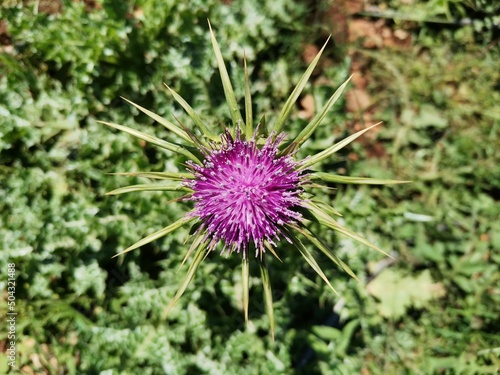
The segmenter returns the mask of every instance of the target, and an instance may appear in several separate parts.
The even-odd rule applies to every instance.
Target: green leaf
[[[193,154],[181,146],[163,140],[154,136],[149,135],[128,127],[122,125],[101,121],[97,121],[97,122],[119,130],[127,133],[135,137],[145,141],[156,145],[160,147],[179,154],[183,155],[197,163],[202,164],[198,158]]]
[[[343,92],[353,76],[351,75],[335,92],[332,96],[323,107],[322,109],[311,121],[297,136],[294,140],[294,143],[296,143],[297,147],[308,139],[314,132],[326,115],[336,102]]]
[[[198,248],[198,249],[192,264],[191,264],[185,277],[183,281],[179,287],[177,292],[173,299],[170,303],[165,309],[162,315],[162,319],[165,319],[180,298],[184,293],[187,287],[194,277],[198,267],[201,263],[204,258],[204,252],[206,247],[206,243],[202,243]]]
[[[199,128],[205,137],[215,141],[219,141],[220,137],[216,135],[206,126],[201,118],[194,110],[183,98],[167,85],[164,83],[165,86],[169,91],[177,102],[182,106],[185,111],[195,123]],[[194,142],[191,140],[190,138],[190,142]]]
[[[204,157],[204,153],[207,148],[207,142],[199,137],[193,132],[176,117],[176,119],[179,124],[186,133],[195,145],[196,151],[200,152]],[[218,141],[220,140],[220,137],[214,136],[213,135],[213,140]]]
[[[266,311],[269,318],[270,329],[271,337],[274,342],[275,327],[273,305],[273,301],[271,285],[270,281],[268,268],[265,256],[265,253],[262,257],[262,261],[258,263],[260,267],[264,295],[265,305]]]
[[[195,238],[191,244],[184,258],[179,267],[179,269],[183,266],[194,250],[195,249],[201,244],[205,236],[205,234],[201,229],[195,236]]]
[[[346,264],[325,245],[318,237],[318,236],[313,233],[308,229],[297,226],[292,226],[295,230],[304,236],[314,245],[321,251],[336,264],[357,281],[359,282],[359,279],[357,277],[347,264]]]
[[[306,248],[297,236],[295,236],[292,232],[287,230],[286,232],[290,237],[295,248],[299,251],[306,261],[313,269],[325,282],[332,290],[335,294],[339,296],[339,293],[335,290],[326,276],[314,258]]]
[[[338,329],[333,327],[325,326],[313,326],[312,328],[312,332],[317,336],[323,340],[331,342],[332,341],[336,342],[336,341],[340,340],[342,332]]]
[[[264,243],[264,245],[281,263],[282,261],[278,255],[277,254],[275,250],[272,245],[272,244],[265,240]]]
[[[311,188],[323,189],[332,191],[338,189],[334,187],[331,187],[323,185],[316,183],[305,183],[301,185],[305,188],[313,189]]]
[[[106,193],[105,195],[115,195],[133,192],[144,191],[185,191],[192,192],[193,190],[188,187],[177,182],[171,182],[167,184],[166,183],[158,184],[146,184],[132,185],[116,189],[112,191]]]
[[[245,320],[246,323],[248,323],[249,297],[249,275],[250,277],[249,264],[248,253],[247,253],[243,256],[242,261],[242,286],[243,304]]]
[[[305,202],[304,205],[317,219],[320,223],[359,242],[378,251],[386,256],[392,258],[391,256],[381,249],[356,233],[344,227],[339,224],[332,218],[312,202]]]
[[[265,115],[262,115],[262,116],[257,126],[258,128],[258,136],[262,136],[266,139],[269,135],[269,131],[267,127],[267,123]]]
[[[172,232],[191,221],[195,220],[197,218],[189,218],[183,217],[170,225],[158,231],[151,234],[137,242],[123,251],[113,256],[113,258],[126,253],[158,239]]]
[[[243,123],[243,119],[239,110],[237,102],[229,76],[226,67],[218,44],[214,34],[211,26],[210,21],[208,21],[213,49],[215,54],[219,70],[224,91],[227,103],[229,107],[231,117],[235,126],[238,126]]]
[[[307,341],[311,347],[314,352],[320,357],[325,358],[331,355],[332,350],[331,349],[323,340],[319,338],[315,335],[311,333],[310,332],[307,336]]]
[[[342,334],[339,340],[336,341],[337,345],[336,346],[336,353],[343,358],[346,354],[350,344],[355,331],[358,327],[360,325],[360,321],[357,319],[351,321],[344,326],[342,330]]]
[[[120,172],[116,173],[108,173],[111,175],[129,176],[134,177],[140,177],[152,179],[167,180],[178,180],[193,179],[194,175],[190,173],[186,172],[129,172]]]
[[[304,159],[304,163],[302,163],[299,168],[304,169],[309,167],[330,156],[344,147],[368,131],[376,126],[380,125],[382,123],[378,123],[365,129],[361,130],[339,142],[319,153],[312,156],[308,159]]]
[[[355,331],[361,323],[356,319],[349,322],[340,330],[336,328],[327,326],[314,326],[311,331],[318,337],[323,340],[335,344],[334,349],[336,354],[340,357],[345,357],[346,353]],[[330,346],[327,346],[328,350],[324,353],[331,355],[332,351]]]
[[[331,206],[323,202],[314,199],[310,200],[318,206],[318,208],[323,208],[323,211],[331,215],[342,217],[342,214],[336,210]]]
[[[376,185],[399,184],[408,183],[412,181],[389,180],[383,179],[371,178],[357,177],[337,175],[323,172],[314,172],[309,175],[309,179],[320,179],[324,181],[329,182],[347,184],[369,184]]]
[[[250,140],[253,135],[253,124],[252,103],[251,92],[250,87],[249,76],[247,67],[246,56],[244,56],[244,72],[245,94],[245,105],[246,127],[246,140]]]
[[[171,131],[175,134],[187,141],[189,143],[194,143],[184,131],[174,124],[154,113],[123,97],[120,97],[150,117],[162,125],[167,129]]]
[[[425,270],[418,275],[403,276],[400,270],[386,269],[369,283],[367,287],[368,292],[381,301],[378,305],[379,311],[384,317],[391,318],[398,318],[403,316],[409,307],[423,308],[432,300],[444,296],[445,290],[442,283],[435,283],[432,279],[429,270]]]
[[[330,38],[328,38],[324,45],[306,70],[289,97],[286,102],[275,124],[273,129],[276,133],[280,132],[283,126],[295,104],[307,83],[319,60]]]

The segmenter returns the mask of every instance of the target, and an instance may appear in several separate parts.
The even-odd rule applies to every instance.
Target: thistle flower
[[[298,163],[289,155],[278,157],[278,146],[286,136],[282,133],[274,139],[269,137],[263,147],[259,149],[254,135],[249,141],[241,140],[241,130],[237,127],[235,139],[228,130],[221,136],[221,145],[215,145],[214,150],[204,149],[205,159],[202,167],[189,160],[188,164],[195,177],[185,183],[194,191],[190,199],[196,202],[195,209],[188,215],[200,219],[202,224],[199,230],[207,230],[203,241],[209,241],[207,250],[213,250],[221,240],[224,244],[222,252],[229,246],[228,252],[241,251],[245,258],[249,246],[253,243],[257,255],[265,252],[264,241],[274,245],[273,240],[283,234],[280,228],[287,224],[295,223],[303,218],[295,209],[302,203],[300,198],[302,179],[302,172],[297,169]]]
[[[295,160],[296,150],[310,137],[345,89],[350,79],[343,83],[306,127],[292,139],[287,141],[287,135],[281,131],[292,109],[320,58],[326,43],[307,69],[286,102],[268,137],[264,139],[259,128],[263,123],[253,126],[252,105],[247,67],[244,61],[245,95],[245,120],[241,116],[228,74],[217,42],[209,23],[211,39],[233,125],[219,135],[212,132],[184,99],[167,86],[168,90],[189,115],[198,128],[199,135],[182,124],[177,125],[126,99],[132,105],[155,120],[183,140],[183,144],[166,141],[118,124],[103,122],[102,123],[188,158],[186,173],[144,172],[121,173],[127,175],[163,180],[162,184],[146,184],[129,186],[111,191],[108,195],[151,190],[187,192],[183,198],[194,202],[194,208],[183,217],[164,228],[144,238],[115,256],[129,252],[170,233],[183,226],[190,224],[195,227],[193,239],[184,259],[183,263],[195,252],[194,258],[181,285],[172,301],[165,310],[165,317],[181,296],[193,278],[198,267],[207,254],[220,246],[222,254],[240,253],[242,258],[243,301],[245,320],[248,321],[249,283],[249,261],[255,257],[260,266],[266,309],[269,316],[271,332],[274,336],[274,325],[271,288],[266,259],[268,252],[279,259],[277,252],[277,242],[284,238],[287,246],[295,248],[333,291],[337,293],[302,240],[312,244],[352,277],[357,278],[350,268],[329,249],[327,245],[308,228],[308,223],[315,221],[325,226],[387,255],[384,251],[352,231],[340,225],[331,215],[340,215],[334,208],[314,199],[311,190],[319,185],[310,183],[315,180],[335,183],[364,184],[394,184],[404,181],[384,180],[342,176],[311,170],[314,165],[330,156],[378,124],[369,127],[356,133],[318,153],[300,161]]]

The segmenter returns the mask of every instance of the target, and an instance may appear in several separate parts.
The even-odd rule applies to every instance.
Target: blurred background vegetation
[[[250,0],[134,0],[36,1],[2,0],[0,10],[0,286],[5,292],[7,263],[17,264],[17,369],[10,371],[5,354],[7,330],[0,331],[0,373],[57,374],[494,374],[500,372],[500,215],[499,4],[493,0],[366,1]],[[207,17],[212,21],[238,95],[243,96],[242,60],[246,53],[253,83],[254,113],[272,120],[311,59],[331,33],[333,37],[287,128],[294,135],[350,74],[355,74],[346,98],[329,114],[313,139],[304,145],[300,158],[381,119],[384,125],[347,148],[341,156],[320,166],[323,170],[351,175],[412,180],[411,184],[386,187],[333,186],[322,195],[344,214],[343,222],[392,254],[393,260],[323,229],[321,234],[360,278],[360,284],[323,259],[323,269],[342,297],[333,295],[303,261],[284,246],[278,251],[284,263],[272,259],[270,266],[275,303],[276,341],[270,341],[257,270],[252,268],[250,324],[245,328],[240,294],[240,259],[236,254],[227,259],[215,253],[207,258],[191,286],[165,322],[159,316],[174,294],[184,272],[176,272],[185,254],[185,229],[115,260],[110,257],[142,237],[169,224],[190,209],[185,204],[168,203],[176,194],[145,193],[106,198],[104,192],[141,180],[106,174],[112,172],[183,170],[182,159],[98,124],[95,120],[112,121],[166,137],[166,131],[120,99],[122,95],[172,120],[190,121],[164,89],[163,81],[180,93],[215,128],[227,122],[228,114],[209,39]],[[7,293],[0,300],[2,316],[7,312]]]

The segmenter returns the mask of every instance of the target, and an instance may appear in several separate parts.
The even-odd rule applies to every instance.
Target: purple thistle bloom
[[[237,129],[235,139],[228,130],[221,138],[221,144],[214,144],[212,150],[207,149],[203,150],[206,158],[201,166],[189,161],[188,165],[196,178],[185,182],[194,192],[190,199],[196,202],[194,210],[188,215],[200,218],[202,225],[199,230],[206,230],[205,241],[211,240],[207,248],[212,251],[219,241],[225,241],[223,251],[229,247],[228,253],[243,250],[243,257],[247,252],[249,244],[253,242],[257,255],[264,251],[264,240],[274,245],[273,238],[279,240],[281,235],[289,241],[281,229],[283,225],[299,221],[303,216],[295,210],[302,204],[299,196],[303,191],[300,186],[304,181],[303,171],[296,170],[299,164],[290,155],[278,156],[278,147],[285,137],[284,133],[277,136],[271,135],[260,149],[254,137],[247,141],[241,139],[241,131]]]
[[[273,249],[276,245],[275,240],[286,239],[332,290],[336,292],[312,254],[304,244],[304,240],[320,251],[353,277],[357,278],[350,268],[319,238],[308,227],[309,222],[314,221],[325,227],[338,232],[387,255],[384,251],[339,223],[332,217],[341,215],[328,204],[315,200],[309,189],[322,186],[317,184],[305,184],[310,181],[319,180],[328,183],[395,184],[403,181],[372,179],[361,177],[341,176],[310,168],[326,159],[378,124],[373,125],[354,134],[301,161],[295,161],[293,157],[302,144],[312,135],[347,85],[349,81],[344,82],[325,104],[320,111],[282,150],[278,149],[286,136],[281,130],[314,69],[326,45],[325,44],[297,84],[275,122],[267,139],[258,137],[259,133],[253,126],[251,93],[245,61],[245,121],[241,115],[221,53],[214,35],[210,28],[211,40],[217,60],[227,102],[230,108],[233,126],[220,135],[210,130],[184,99],[167,85],[168,90],[193,120],[201,134],[197,135],[182,124],[178,126],[146,109],[129,101],[135,107],[163,125],[180,139],[182,143],[173,143],[118,124],[103,122],[105,124],[187,158],[189,173],[169,172],[132,172],[127,175],[164,180],[161,184],[149,184],[133,185],[111,191],[110,195],[141,191],[163,191],[188,192],[183,198],[195,202],[194,209],[176,221],[142,239],[115,256],[121,255],[158,239],[190,223],[198,220],[199,224],[183,262],[195,253],[188,271],[174,298],[164,312],[165,317],[183,294],[205,256],[216,248],[219,242],[224,242],[222,253],[242,252],[242,285],[245,320],[248,321],[249,281],[250,273],[248,252],[254,246],[260,268],[265,301],[272,335],[274,331],[271,288],[265,250],[277,256]],[[307,200],[302,194],[305,188],[309,190]],[[307,220],[303,219],[299,209],[307,214]],[[244,125],[244,136],[240,125]]]

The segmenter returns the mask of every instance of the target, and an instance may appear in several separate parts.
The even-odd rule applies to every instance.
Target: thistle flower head
[[[129,252],[168,234],[185,225],[192,223],[197,227],[184,261],[195,253],[185,278],[169,306],[165,310],[165,316],[183,294],[204,257],[221,243],[222,251],[242,253],[243,306],[246,320],[248,320],[249,272],[249,250],[254,249],[259,263],[264,291],[264,298],[272,334],[274,329],[271,287],[266,258],[267,250],[277,257],[277,241],[284,238],[285,246],[296,249],[323,280],[336,293],[304,241],[318,249],[352,277],[357,277],[348,266],[317,236],[306,225],[311,221],[315,221],[327,228],[336,231],[385,254],[382,250],[359,235],[342,226],[332,217],[339,213],[327,204],[315,201],[313,189],[321,185],[308,183],[317,180],[332,183],[394,184],[402,181],[372,179],[360,177],[348,177],[312,170],[313,166],[326,159],[378,124],[371,126],[352,135],[301,161],[294,160],[296,150],[310,137],[343,92],[349,81],[344,82],[307,126],[290,140],[286,140],[282,128],[320,58],[326,44],[311,63],[284,105],[267,138],[260,137],[260,132],[253,127],[251,91],[245,62],[245,121],[241,116],[228,74],[218,45],[210,26],[211,39],[217,61],[226,99],[233,122],[232,126],[219,134],[208,128],[188,103],[173,90],[167,87],[174,98],[190,116],[199,133],[183,125],[179,126],[132,102],[128,102],[175,134],[183,142],[175,143],[152,136],[122,125],[104,122],[104,124],[122,131],[175,153],[187,160],[187,172],[131,172],[123,174],[162,180],[161,184],[155,183],[129,186],[111,191],[109,195],[152,190],[185,192],[184,200],[194,201],[194,208],[175,222],[147,236],[117,255]],[[301,212],[307,212],[307,220],[303,219]],[[306,189],[309,198],[303,197]]]
[[[264,241],[274,245],[274,240],[279,240],[283,233],[281,228],[286,224],[294,223],[301,219],[301,214],[296,211],[302,201],[299,195],[302,191],[303,171],[297,169],[298,164],[290,155],[278,156],[278,147],[285,137],[283,133],[274,138],[272,134],[260,149],[254,135],[249,141],[241,139],[241,131],[237,127],[235,138],[228,130],[222,135],[220,144],[216,144],[213,149],[207,150],[203,165],[187,162],[195,177],[185,183],[194,191],[190,199],[196,202],[194,209],[189,215],[200,219],[202,223],[200,230],[206,230],[204,241],[209,241],[208,250],[213,250],[220,241],[224,242],[223,252],[227,247],[229,252],[242,250],[245,257],[249,244],[254,243],[256,254],[264,252]]]

